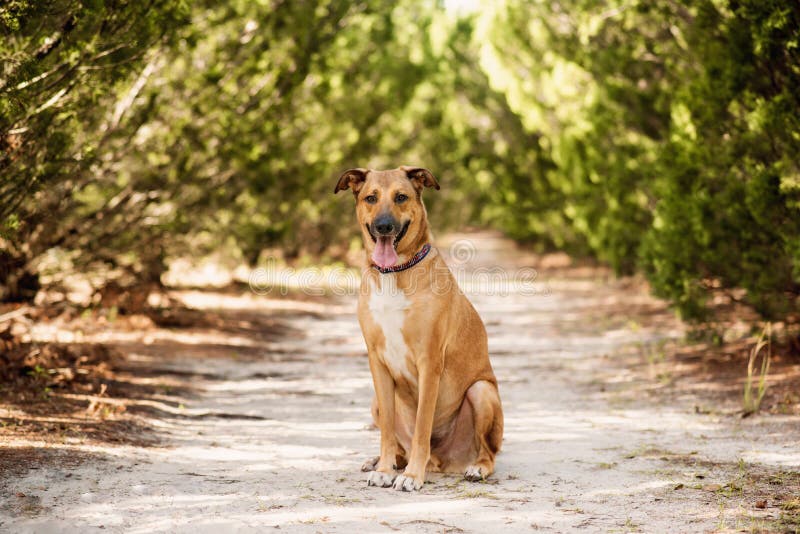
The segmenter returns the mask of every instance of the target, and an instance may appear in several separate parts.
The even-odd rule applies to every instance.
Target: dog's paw
[[[377,457],[370,458],[363,463],[361,467],[361,472],[368,472],[375,471],[378,463],[380,459],[380,456],[375,456]]]
[[[394,473],[387,473],[379,471],[371,471],[367,478],[367,482],[368,486],[385,487],[392,486],[396,476]]]
[[[398,475],[394,482],[393,486],[395,490],[402,491],[415,491],[420,489],[424,482],[413,477],[402,474],[403,475]]]
[[[481,467],[477,466],[469,466],[466,470],[464,475],[465,479],[472,482],[476,482],[484,480],[485,476],[483,472]]]

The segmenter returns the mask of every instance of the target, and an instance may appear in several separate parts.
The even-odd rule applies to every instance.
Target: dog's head
[[[400,256],[411,257],[429,238],[426,211],[420,194],[425,187],[433,187],[438,190],[440,186],[431,172],[424,168],[403,166],[397,169],[380,171],[357,168],[346,171],[338,180],[334,193],[350,188],[353,192],[356,200],[356,213],[368,252],[374,263],[383,268],[391,267],[400,262]]]

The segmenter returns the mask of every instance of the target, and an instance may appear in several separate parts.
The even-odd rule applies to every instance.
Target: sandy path
[[[332,299],[327,303],[269,302],[273,307],[294,306],[286,321],[308,335],[279,342],[254,361],[225,358],[188,359],[166,354],[160,365],[190,369],[207,377],[192,382],[204,392],[184,406],[183,417],[156,421],[168,437],[167,446],[156,448],[114,447],[92,449],[96,459],[75,467],[33,471],[5,486],[36,501],[32,513],[12,512],[14,495],[0,496],[0,532],[260,532],[273,529],[294,532],[517,532],[525,530],[691,532],[746,528],[774,510],[759,511],[724,491],[724,486],[741,474],[742,464],[782,468],[800,465],[797,419],[778,416],[742,420],[732,416],[694,413],[694,399],[672,396],[668,402],[636,393],[637,378],[618,364],[613,357],[641,344],[682,335],[680,327],[648,296],[593,279],[540,279],[534,295],[472,287],[471,297],[486,323],[506,416],[505,440],[494,477],[484,484],[467,483],[457,477],[432,475],[421,492],[412,494],[367,487],[359,465],[378,450],[378,432],[369,427],[370,377],[351,296]],[[472,235],[478,255],[457,267],[467,270],[500,262],[511,272],[520,259],[506,243],[486,235]],[[222,297],[211,306],[236,307],[236,297]],[[632,322],[638,310],[652,310],[644,320]],[[723,492],[701,488],[709,484],[723,485]]]

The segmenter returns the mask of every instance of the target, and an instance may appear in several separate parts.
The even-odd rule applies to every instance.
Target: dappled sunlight
[[[145,449],[83,445],[77,442],[47,445],[66,452],[71,447],[103,454],[118,468],[109,472],[103,465],[80,467],[81,479],[39,493],[42,505],[56,507],[67,521],[79,527],[121,528],[128,532],[251,529],[278,526],[282,529],[358,531],[377,524],[385,528],[437,531],[442,529],[495,530],[499,521],[511,532],[533,525],[560,531],[585,528],[622,529],[626,524],[671,525],[676,508],[685,509],[693,525],[713,525],[720,512],[713,506],[692,504],[691,489],[679,494],[673,488],[692,485],[698,471],[708,487],[723,487],[737,471],[738,458],[776,470],[790,467],[799,458],[786,439],[796,430],[796,421],[748,420],[731,433],[730,418],[696,413],[693,397],[677,398],[667,405],[643,400],[640,392],[653,388],[636,366],[625,366],[645,348],[679,339],[684,330],[670,313],[641,291],[619,290],[612,281],[553,285],[545,272],[540,281],[551,290],[534,295],[479,292],[471,295],[486,324],[505,413],[505,437],[494,475],[484,485],[465,482],[461,476],[432,474],[419,495],[366,487],[361,463],[378,452],[379,440],[369,409],[373,391],[364,345],[355,314],[354,296],[307,300],[302,296],[274,299],[248,292],[182,290],[174,293],[183,303],[222,314],[210,324],[168,328],[153,326],[140,332],[109,328],[93,335],[130,347],[132,364],[148,367],[157,363],[162,349],[173,353],[157,366],[173,383],[192,385],[181,397],[138,399],[130,405],[150,408],[160,415],[151,423],[170,438],[164,446]],[[257,336],[262,315],[280,319],[280,336]],[[34,473],[16,484],[30,488],[44,483],[44,473]],[[38,336],[58,336],[63,327],[36,330]],[[151,375],[132,379],[157,385]],[[500,255],[503,242],[491,246]],[[47,521],[27,523],[47,527]]]
[[[800,531],[800,109],[800,2],[751,0],[499,0],[264,0],[121,2],[78,0],[0,1],[0,532],[357,532],[518,532],[529,530],[613,532]],[[388,432],[393,424],[405,449],[409,431],[432,432],[432,468],[466,470],[423,480],[419,445],[396,453],[412,467],[396,484],[414,494],[366,487],[391,484],[392,441],[380,440],[373,418]],[[396,407],[435,398],[434,423],[424,401],[390,422],[391,379],[395,380]],[[465,442],[472,429],[488,439]],[[498,448],[496,471],[485,479]]]
[[[800,454],[797,450],[796,444],[786,446],[784,451],[766,451],[758,450],[757,445],[754,450],[742,452],[742,458],[748,462],[761,463],[766,463],[772,465],[782,466],[789,469],[793,469],[800,465]]]
[[[67,331],[61,326],[49,324],[41,324],[33,327],[30,332],[31,340],[37,342],[80,343],[92,342],[97,343],[116,343],[139,342],[146,344],[151,344],[165,341],[185,345],[228,345],[232,347],[252,347],[257,345],[251,338],[220,333],[206,332],[198,332],[182,333],[184,332],[150,330],[145,332],[129,331],[129,332],[109,330],[93,333],[85,333],[78,331]]]
[[[643,493],[653,493],[655,490],[664,489],[673,485],[669,480],[652,480],[629,486],[621,487],[606,487],[588,491],[585,495],[591,498],[601,498],[605,496],[631,496]]]
[[[196,290],[173,291],[174,296],[186,305],[192,308],[207,310],[255,310],[260,312],[279,311],[294,311],[312,313],[337,313],[352,311],[352,307],[347,307],[326,301],[319,302],[291,299],[293,298],[275,299],[252,292],[246,292],[234,294],[228,294]]]

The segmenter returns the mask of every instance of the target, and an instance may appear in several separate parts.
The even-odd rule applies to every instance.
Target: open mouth
[[[396,250],[397,245],[405,235],[410,224],[410,220],[403,225],[401,229],[397,234],[381,235],[376,236],[371,230],[370,225],[366,225],[369,234],[375,243],[375,247],[371,258],[374,263],[382,268],[388,268],[396,265],[399,259]]]
[[[394,237],[393,246],[396,248],[401,239],[403,238],[407,231],[411,221],[407,221],[403,226],[400,231]],[[367,231],[371,238],[373,242],[377,242],[378,239],[372,231],[369,224],[365,224]],[[383,237],[393,237],[390,235],[388,236],[380,236]]]

